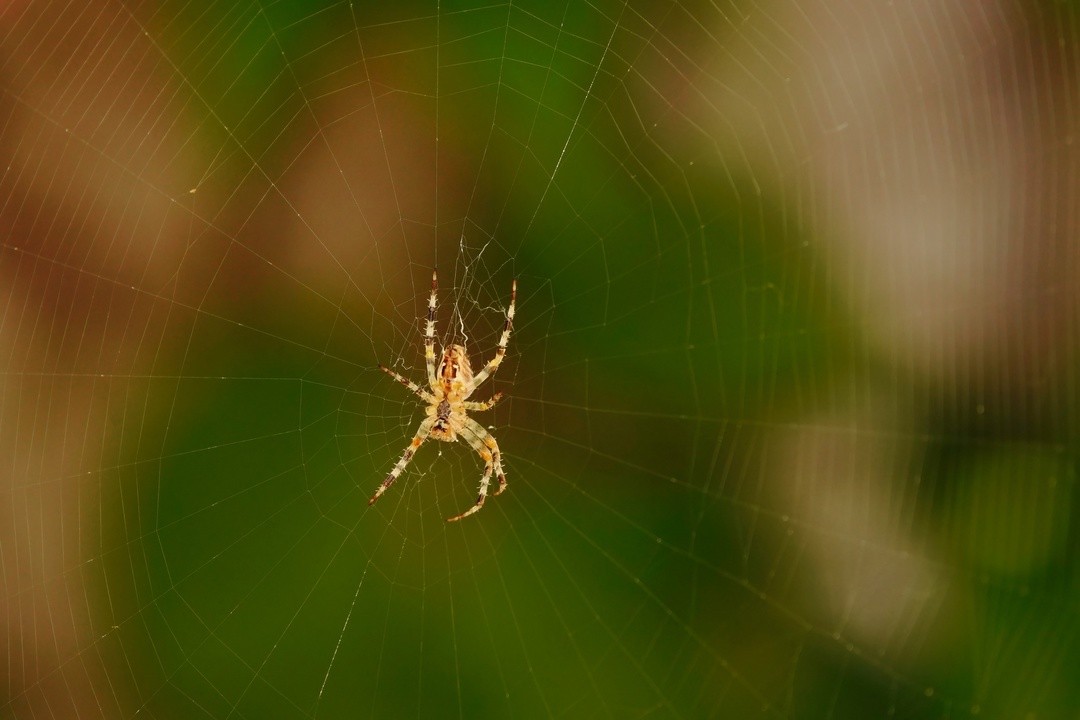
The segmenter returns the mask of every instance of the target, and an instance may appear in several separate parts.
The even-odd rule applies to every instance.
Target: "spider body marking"
[[[515,310],[516,294],[516,278],[513,282],[511,296],[504,327],[495,356],[480,372],[474,375],[466,349],[463,345],[453,344],[444,349],[441,359],[436,364],[435,345],[435,319],[437,303],[437,272],[433,271],[425,335],[425,353],[429,390],[425,390],[415,383],[382,365],[378,367],[407,387],[426,403],[425,417],[407,449],[368,502],[372,505],[400,475],[425,440],[429,438],[445,442],[455,442],[461,438],[470,445],[486,463],[476,503],[462,514],[449,518],[447,522],[459,520],[478,511],[485,503],[492,474],[496,475],[499,485],[495,495],[502,493],[507,486],[498,445],[495,439],[484,427],[468,416],[467,411],[487,411],[501,399],[502,393],[497,393],[487,402],[475,402],[468,399],[482,383],[496,372],[505,355]]]
[[[468,388],[473,379],[471,366],[464,346],[455,344],[445,349],[436,374],[437,380],[433,392],[434,402],[429,404],[426,410],[427,416],[436,418],[430,434],[433,439],[449,442],[456,442],[461,423],[456,422],[455,414],[464,416],[466,411],[464,402],[469,393]]]

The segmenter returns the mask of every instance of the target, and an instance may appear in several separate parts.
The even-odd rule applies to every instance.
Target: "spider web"
[[[3,714],[14,717],[322,718],[367,716],[762,717],[1063,717],[1080,709],[1076,543],[1077,349],[1077,18],[1075,3],[613,2],[528,3],[20,2],[0,8],[0,273],[4,312],[0,327],[0,573],[3,579]],[[510,488],[462,523],[444,521],[473,504],[483,463],[466,445],[429,442],[376,505],[366,504],[419,425],[423,408],[376,365],[423,382],[423,328],[431,268],[439,267],[439,344],[465,343],[475,369],[495,352],[513,279],[519,280],[517,313],[506,362],[474,399],[508,395],[479,419],[500,441]]]

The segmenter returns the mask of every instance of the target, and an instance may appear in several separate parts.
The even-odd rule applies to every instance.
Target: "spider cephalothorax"
[[[435,323],[437,274],[433,271],[425,336],[425,354],[430,391],[426,391],[413,382],[381,365],[379,367],[418,395],[427,405],[425,418],[406,451],[369,501],[369,505],[374,503],[402,472],[422,443],[429,438],[451,443],[462,437],[485,460],[485,471],[481,479],[479,495],[473,508],[447,521],[458,520],[477,511],[484,505],[492,473],[496,474],[499,484],[495,496],[504,491],[507,485],[497,442],[484,427],[468,416],[467,411],[489,410],[503,395],[497,392],[488,402],[475,402],[467,400],[477,388],[497,370],[504,357],[514,315],[516,295],[516,279],[512,285],[511,300],[507,311],[505,324],[495,357],[474,377],[465,347],[456,343],[444,349],[440,362],[436,363],[435,349]]]
[[[447,394],[458,388],[468,387],[473,382],[473,372],[464,346],[455,344],[445,349],[438,370],[438,379]]]

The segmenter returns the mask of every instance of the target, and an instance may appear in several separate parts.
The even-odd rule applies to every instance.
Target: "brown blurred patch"
[[[103,468],[116,463],[118,439],[109,423],[133,393],[133,374],[146,369],[126,347],[146,343],[155,348],[163,328],[151,320],[185,251],[193,218],[182,203],[191,184],[181,148],[191,132],[171,109],[178,93],[173,77],[137,21],[121,5],[24,3],[6,6],[0,70],[0,151],[6,159],[0,190],[0,281],[6,301],[0,335],[4,380],[0,406],[0,465],[6,468],[0,499],[0,543],[5,596],[3,618],[7,649],[0,658],[11,710],[22,716],[117,716],[116,695],[103,694],[104,682],[83,579],[96,548],[98,512],[94,501]]]

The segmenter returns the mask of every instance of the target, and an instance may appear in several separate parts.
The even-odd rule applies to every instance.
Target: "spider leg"
[[[432,277],[431,292],[428,305],[428,316],[425,331],[425,354],[429,386],[435,388],[437,384],[437,366],[434,349],[435,341],[435,321],[437,301],[436,291],[437,281],[437,271],[433,269]]]
[[[421,424],[416,434],[402,456],[386,478],[377,489],[369,501],[369,506],[373,504],[399,476],[406,466],[410,462],[416,451],[428,436],[436,418],[427,418]]]
[[[503,396],[503,392],[498,392],[490,400],[483,402],[465,401],[464,406],[467,411],[485,411],[491,409]]]
[[[464,518],[480,510],[483,506],[488,493],[488,488],[493,470],[494,466],[491,454],[486,451],[482,443],[474,437],[470,436],[467,432],[460,433],[466,440],[485,460],[485,469],[481,480],[479,492],[476,503],[466,511],[456,516],[447,519],[447,522],[453,522]]]
[[[478,445],[473,445],[483,458],[483,450],[490,453],[495,474],[498,479],[499,486],[494,495],[499,495],[506,489],[507,483],[501,462],[501,452],[495,439],[483,426],[474,419],[466,417],[463,429],[465,433],[471,434],[477,441]]]
[[[487,496],[491,476],[493,472],[498,476],[499,486],[494,495],[500,495],[506,488],[507,484],[501,463],[501,456],[497,443],[492,435],[478,423],[470,418],[465,418],[465,424],[460,433],[485,461],[485,471],[482,477],[478,497],[475,505],[463,513],[447,520],[449,522],[460,520],[480,510],[483,506]]]
[[[478,387],[490,376],[495,372],[501,363],[505,354],[511,330],[512,321],[515,313],[516,289],[516,278],[512,284],[511,300],[507,313],[504,328],[495,357],[478,373],[474,377],[469,389],[470,393]]]
[[[434,398],[415,383],[411,381],[399,374],[380,364],[379,368],[394,378],[424,400],[426,402],[430,403],[434,402]]]

